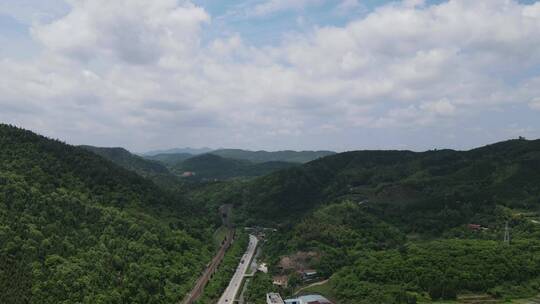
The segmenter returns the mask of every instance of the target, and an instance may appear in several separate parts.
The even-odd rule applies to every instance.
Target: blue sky
[[[193,4],[203,7],[212,18],[212,23],[207,25],[204,34],[205,41],[211,41],[216,38],[233,33],[238,33],[251,44],[261,46],[280,43],[285,33],[292,32],[306,32],[317,26],[343,26],[349,22],[365,16],[379,7],[393,3],[399,3],[399,1],[379,0],[357,0],[358,6],[341,12],[337,7],[342,3],[338,0],[320,1],[314,0],[312,5],[307,5],[301,8],[285,9],[260,17],[246,16],[246,11],[257,5],[264,4],[266,0],[230,0],[226,1],[204,0],[194,0]],[[48,0],[44,1],[32,0],[7,0],[0,4],[0,41],[4,42],[0,48],[1,55],[12,57],[26,57],[37,53],[40,49],[40,45],[34,42],[30,33],[30,26],[35,22],[47,22],[68,14],[70,10],[70,6],[62,0]],[[444,0],[427,0],[425,5],[435,5],[445,2]],[[532,4],[538,0],[518,0],[519,3]]]
[[[243,37],[252,43],[259,45],[279,43],[284,32],[295,31],[303,32],[314,26],[342,26],[348,22],[364,15],[382,5],[387,4],[392,1],[374,0],[358,1],[358,7],[351,8],[349,11],[339,11],[335,8],[340,5],[340,1],[313,1],[315,4],[299,8],[279,11],[263,16],[256,18],[252,16],[246,16],[246,10],[264,2],[259,0],[251,1],[243,1],[239,0],[227,1],[216,1],[202,0],[193,2],[206,8],[208,12],[214,17],[214,24],[209,27],[216,28],[210,32],[215,35],[219,35],[223,33],[224,28],[229,32],[236,32],[241,33]]]
[[[0,7],[0,121],[15,124],[71,143],[104,146],[123,146],[135,151],[184,146],[235,147],[253,149],[329,149],[341,151],[359,149],[412,149],[451,148],[464,149],[519,136],[540,138],[540,4],[533,0],[467,0],[433,1],[411,0],[396,1],[364,0],[240,0],[229,1],[190,0],[120,0],[111,2],[106,0],[4,0]]]
[[[212,23],[208,25],[204,34],[207,41],[232,33],[240,33],[244,39],[255,45],[265,45],[279,43],[283,38],[283,33],[308,31],[315,26],[342,26],[353,20],[363,17],[379,7],[400,1],[378,0],[357,0],[358,6],[345,11],[339,11],[335,8],[342,2],[337,0],[321,1],[315,0],[313,5],[308,5],[302,8],[278,11],[259,18],[250,17],[245,15],[249,8],[265,2],[264,0],[229,0],[225,1],[205,0],[196,0],[191,3],[203,7],[212,16]],[[36,53],[39,46],[32,39],[29,28],[33,22],[45,22],[50,21],[69,13],[70,6],[61,0],[6,0],[4,4],[0,4],[0,35],[1,41],[10,41],[0,49],[1,55],[9,55],[13,57],[27,56]],[[427,0],[426,5],[441,4],[445,0]],[[533,3],[537,0],[519,0],[520,3]]]
[[[296,9],[282,10],[260,18],[255,18],[244,15],[249,8],[265,2],[265,0],[229,0],[225,1],[205,0],[194,0],[193,4],[203,7],[213,19],[212,23],[207,26],[205,37],[209,40],[232,33],[240,33],[244,39],[256,45],[262,45],[280,43],[284,33],[295,31],[302,32],[310,29],[314,26],[342,26],[353,20],[363,17],[379,7],[392,3],[396,3],[400,1],[378,0],[357,0],[358,6],[346,11],[339,11],[335,8],[342,2],[337,0],[321,1],[313,0],[315,4]],[[0,36],[3,41],[9,40],[8,44],[0,48],[3,55],[8,54],[12,56],[24,56],[35,52],[39,45],[33,42],[29,30],[33,22],[47,22],[68,14],[70,10],[70,6],[62,0],[4,0],[4,4],[0,4]],[[426,5],[442,4],[445,0],[427,0]],[[538,0],[519,0],[518,2],[524,4],[532,4]],[[300,24],[299,19],[305,23]]]
[[[397,3],[400,1],[378,0],[367,0],[357,1],[358,7],[351,8],[346,11],[340,11],[336,9],[342,2],[337,0],[323,1],[311,1],[315,4],[296,9],[284,10],[267,15],[254,22],[254,18],[243,15],[246,9],[265,2],[264,0],[254,0],[250,1],[240,0],[223,1],[199,0],[193,2],[205,8],[214,19],[214,24],[210,25],[211,31],[211,36],[222,34],[224,28],[229,32],[236,32],[241,33],[243,37],[252,43],[259,45],[279,43],[283,33],[289,31],[305,31],[310,29],[314,26],[342,26],[356,19],[363,17],[379,7],[392,3]],[[425,5],[435,5],[445,2],[444,0],[427,0]],[[529,4],[537,0],[519,0],[520,3]],[[298,23],[301,18],[304,24]]]

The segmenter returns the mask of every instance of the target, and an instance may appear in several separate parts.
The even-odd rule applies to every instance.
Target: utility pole
[[[508,220],[505,225],[504,244],[509,245],[510,243],[510,233],[509,231]]]

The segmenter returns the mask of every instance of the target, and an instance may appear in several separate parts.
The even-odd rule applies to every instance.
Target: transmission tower
[[[511,244],[510,243],[510,233],[509,231],[508,220],[505,225],[504,242],[507,245]]]

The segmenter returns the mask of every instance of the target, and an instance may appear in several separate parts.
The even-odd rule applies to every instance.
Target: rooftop
[[[266,298],[267,296],[267,303],[270,304],[284,304],[284,302],[279,293],[267,293]]]
[[[294,299],[287,299],[286,302],[289,303],[293,302],[297,303],[306,304],[333,304],[329,300],[324,297],[320,295],[303,295],[305,296],[300,296]]]

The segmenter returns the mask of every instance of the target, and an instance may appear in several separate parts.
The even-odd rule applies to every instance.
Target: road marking
[[[238,266],[228,286],[225,291],[222,295],[217,304],[228,304],[233,303],[237,295],[242,284],[241,284],[245,274],[249,266],[250,266],[257,247],[258,239],[253,235],[249,235],[249,242],[248,247],[246,251],[242,257]]]

